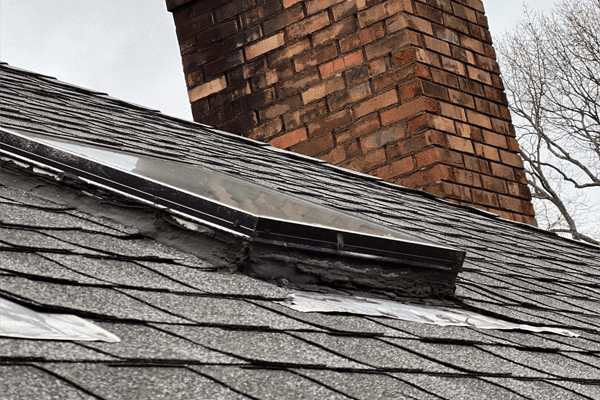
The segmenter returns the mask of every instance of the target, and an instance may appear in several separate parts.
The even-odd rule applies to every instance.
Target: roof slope
[[[409,190],[252,141],[184,121],[12,67],[0,65],[0,127],[24,128],[61,137],[83,140],[205,165],[323,204],[466,251],[468,255],[457,286],[457,304],[517,322],[565,327],[581,335],[578,339],[546,334],[480,330],[413,323],[384,318],[300,313],[275,303],[288,295],[288,290],[241,275],[217,272],[211,262],[147,239],[139,230],[76,208],[65,202],[67,188],[3,167],[0,173],[0,295],[40,309],[68,311],[91,320],[122,338],[122,343],[60,342],[0,338],[0,393],[7,398],[337,398],[371,399],[376,398],[597,398],[600,391],[600,345],[598,309],[600,294],[600,249]]]

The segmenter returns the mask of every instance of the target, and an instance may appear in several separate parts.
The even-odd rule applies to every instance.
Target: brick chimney
[[[270,143],[275,146],[323,159],[331,163],[380,177],[403,186],[420,189],[457,203],[473,205],[511,219],[536,225],[531,199],[488,27],[482,0],[167,0],[168,8],[174,15],[194,119],[225,130]]]

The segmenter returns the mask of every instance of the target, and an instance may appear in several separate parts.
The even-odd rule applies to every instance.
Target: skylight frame
[[[60,141],[60,139],[44,134],[0,127],[0,151],[4,153],[70,174],[97,185],[173,211],[179,214],[233,234],[248,241],[292,248],[346,256],[354,256],[382,261],[455,272],[460,271],[465,256],[464,252],[431,243],[419,238],[409,239],[411,235],[386,227],[380,227],[387,231],[393,231],[407,239],[400,239],[318,225],[285,220],[252,213],[204,196],[186,191],[132,172],[124,171],[109,165],[36,140],[34,136],[45,136],[49,140]],[[135,157],[151,158],[157,163],[174,161],[127,152],[87,143],[81,143],[72,139],[71,143],[86,147],[93,147],[107,151],[130,154]],[[283,196],[288,200],[308,203],[304,199],[250,182],[242,181],[246,185]],[[189,166],[228,179],[240,179],[204,166]],[[348,218],[372,225],[375,223],[347,213]],[[341,211],[315,203],[313,206],[340,214]]]

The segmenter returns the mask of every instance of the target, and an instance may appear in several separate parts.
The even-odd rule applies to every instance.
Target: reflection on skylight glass
[[[27,133],[27,136],[35,140],[126,172],[158,182],[166,186],[198,195],[251,214],[282,220],[339,229],[340,230],[416,242],[429,243],[415,237],[333,209],[309,202],[294,196],[226,174],[196,165],[192,165],[163,159],[130,153],[39,135]]]
[[[118,337],[111,333],[101,328],[74,315],[62,314],[55,314],[39,313],[3,298],[0,298],[0,336],[17,338],[32,339],[59,340],[102,341],[114,343],[121,341]]]

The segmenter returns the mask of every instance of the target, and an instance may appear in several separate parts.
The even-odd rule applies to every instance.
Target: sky
[[[150,107],[172,116],[191,119],[191,115],[172,16],[166,9],[165,0],[0,0],[0,60],[15,66],[52,76],[67,82],[107,93],[112,96]],[[523,0],[483,0],[493,35],[498,35],[510,28],[523,16]],[[552,2],[547,0],[530,0],[526,2],[532,10],[550,10]]]

